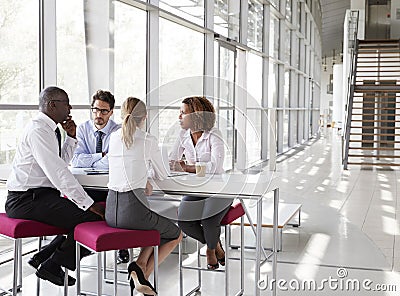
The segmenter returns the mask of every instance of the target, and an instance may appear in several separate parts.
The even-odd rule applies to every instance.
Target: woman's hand
[[[184,161],[180,161],[172,160],[170,162],[170,169],[173,171],[183,172],[186,171],[186,163]]]
[[[148,196],[152,195],[153,187],[149,181],[147,181],[145,190],[145,194]]]

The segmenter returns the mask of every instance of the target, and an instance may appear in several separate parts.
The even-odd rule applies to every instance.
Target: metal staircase
[[[400,53],[399,40],[357,40],[352,69],[353,73],[350,88],[347,106],[344,155],[343,163],[345,170],[350,165],[377,166],[383,167],[400,166]]]

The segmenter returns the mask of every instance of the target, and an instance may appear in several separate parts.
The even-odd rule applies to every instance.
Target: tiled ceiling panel
[[[345,13],[347,9],[350,9],[350,0],[321,0],[322,18],[322,56],[332,56],[333,50],[337,53],[342,51],[343,31]]]

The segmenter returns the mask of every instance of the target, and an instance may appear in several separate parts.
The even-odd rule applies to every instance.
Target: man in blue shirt
[[[111,133],[119,129],[120,125],[116,124],[110,117],[112,116],[115,103],[114,95],[108,91],[98,90],[93,96],[91,106],[92,120],[89,120],[80,125],[77,130],[77,135],[78,144],[71,162],[73,167],[95,168],[96,169],[108,170],[108,155],[109,141]],[[108,191],[103,191],[86,189],[86,191],[94,201],[106,201]],[[126,250],[118,250],[119,262],[125,263],[129,262],[129,252]]]
[[[93,120],[89,120],[80,125],[77,130],[78,145],[75,151],[72,161],[72,167],[80,167],[102,169],[108,170],[108,152],[109,140],[111,133],[119,129],[120,125],[116,124],[110,117],[112,116],[115,103],[114,96],[108,91],[99,90],[93,95],[91,109]]]

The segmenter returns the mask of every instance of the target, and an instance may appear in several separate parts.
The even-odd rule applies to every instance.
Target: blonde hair
[[[123,103],[121,107],[121,111],[122,125],[121,129],[122,133],[121,137],[123,141],[128,149],[133,145],[134,141],[134,134],[138,126],[142,123],[143,119],[147,114],[146,106],[143,101],[134,97],[128,97]]]

